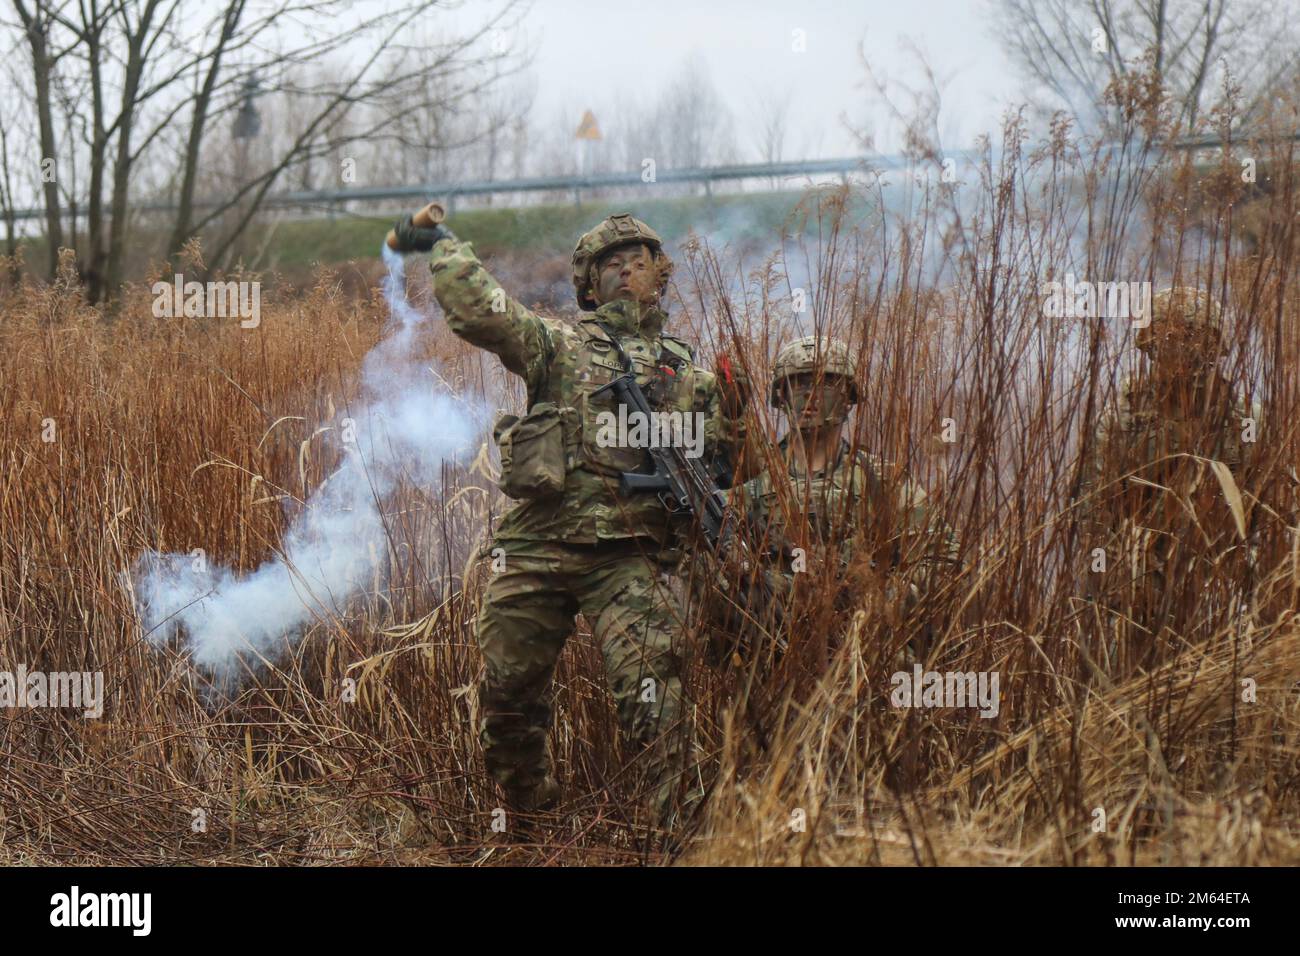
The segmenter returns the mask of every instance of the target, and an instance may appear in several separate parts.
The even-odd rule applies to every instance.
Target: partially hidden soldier
[[[953,532],[930,505],[923,490],[901,470],[860,449],[853,448],[844,433],[850,408],[859,401],[859,382],[853,357],[842,342],[810,335],[785,346],[776,357],[769,393],[770,404],[786,413],[790,426],[776,456],[784,467],[766,468],[729,494],[730,504],[745,516],[752,535],[761,541],[757,551],[768,556],[767,565],[757,570],[779,602],[788,603],[800,581],[829,578],[837,583],[841,604],[849,595],[844,588],[855,565],[866,561],[878,568],[889,600],[906,588],[905,603],[913,605],[952,574],[959,562],[958,542]],[[709,603],[714,633],[713,655],[720,664],[759,650],[751,644],[763,635],[757,623],[785,630],[770,614],[762,623],[731,612],[725,594]],[[730,646],[719,646],[716,639],[725,634]]]
[[[1120,643],[1115,635],[1102,646],[1108,670],[1149,663],[1159,644],[1159,632],[1167,625],[1178,587],[1227,570],[1234,555],[1246,561],[1253,559],[1248,541],[1243,541],[1225,496],[1223,479],[1208,462],[1221,463],[1236,486],[1243,482],[1260,430],[1260,405],[1246,406],[1217,366],[1225,350],[1221,307],[1206,291],[1193,287],[1170,287],[1153,295],[1149,325],[1138,329],[1135,345],[1150,360],[1139,374],[1121,381],[1115,405],[1103,414],[1093,439],[1092,453],[1084,473],[1082,537],[1089,566],[1090,592],[1109,616],[1106,626],[1113,636],[1128,622],[1128,662],[1115,661]]]
[[[666,315],[660,303],[672,266],[658,234],[628,213],[610,216],[578,241],[572,257],[572,283],[583,314],[575,323],[538,315],[506,295],[466,243],[459,241],[444,228],[421,229],[404,220],[395,231],[403,249],[430,249],[435,294],[453,332],[471,344],[489,350],[526,383],[528,410],[524,416],[502,415],[494,429],[502,459],[501,489],[520,502],[503,517],[491,545],[505,566],[487,583],[477,623],[477,639],[485,660],[479,733],[488,769],[516,809],[533,810],[553,806],[561,795],[548,745],[555,663],[581,611],[599,644],[622,731],[645,767],[653,809],[662,825],[671,826],[681,806],[681,779],[691,767],[692,732],[682,691],[681,608],[669,587],[685,530],[654,495],[622,496],[617,476],[641,468],[647,451],[602,437],[602,429],[617,413],[611,394],[592,395],[624,372],[617,344],[634,366],[638,382],[661,410],[702,416],[704,457],[725,482],[744,429],[720,393],[714,374],[696,365],[690,345],[664,332]]]

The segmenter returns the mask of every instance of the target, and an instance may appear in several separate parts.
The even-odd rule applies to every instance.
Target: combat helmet
[[[611,215],[579,239],[572,256],[572,279],[578,304],[583,310],[593,311],[598,307],[591,295],[591,268],[601,256],[617,247],[640,243],[647,244],[660,262],[662,275],[666,282],[673,265],[663,252],[663,244],[659,235],[646,224],[626,213]]]
[[[1172,321],[1180,321],[1191,327],[1202,329],[1213,338],[1216,350],[1223,351],[1222,311],[1218,302],[1205,290],[1188,286],[1162,288],[1152,296],[1150,322],[1144,327],[1137,329],[1136,344],[1140,350],[1149,351],[1155,339],[1154,331],[1158,325]]]
[[[847,380],[849,388],[849,405],[859,402],[859,389],[855,361],[847,346],[841,341],[810,335],[791,342],[779,351],[775,360],[770,390],[770,403],[777,408],[784,407],[783,387],[787,378],[800,373],[821,371],[823,377],[840,376]]]

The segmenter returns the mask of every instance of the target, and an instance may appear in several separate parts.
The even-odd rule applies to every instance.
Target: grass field
[[[706,248],[686,249],[675,276],[674,329],[701,342],[702,361],[725,348],[761,382],[774,347],[791,334],[791,273],[807,274],[814,290],[809,320],[853,343],[865,381],[853,436],[864,448],[908,467],[960,538],[962,569],[919,604],[908,603],[862,560],[849,575],[812,574],[791,608],[790,651],[777,663],[761,655],[722,675],[691,653],[688,674],[707,800],[675,858],[691,864],[1294,864],[1300,861],[1300,716],[1295,483],[1300,308],[1295,291],[1295,196],[1274,204],[1259,254],[1238,257],[1228,232],[1192,244],[1185,176],[1151,175],[1133,197],[1093,182],[1077,221],[1065,222],[1053,191],[1020,192],[1027,167],[1071,160],[1050,151],[987,170],[973,219],[956,224],[942,203],[918,221],[856,232],[833,199],[813,209],[814,224],[771,260],[714,261]],[[341,460],[333,435],[359,395],[361,360],[383,337],[389,310],[372,285],[356,292],[337,269],[319,268],[308,291],[267,289],[257,329],[226,320],[154,319],[146,283],[127,289],[116,320],[86,306],[70,267],[56,283],[7,289],[0,307],[0,668],[103,672],[108,704],[98,721],[59,709],[0,709],[0,863],[662,863],[662,836],[646,820],[601,675],[599,652],[581,624],[559,662],[552,745],[566,796],[557,812],[492,829],[500,798],[486,777],[474,730],[480,662],[471,624],[488,568],[473,558],[507,502],[491,485],[490,435],[430,485],[403,480],[381,500],[385,534],[371,542],[374,582],[282,641],[234,687],[216,686],[175,641],[158,648],[143,635],[128,573],[145,550],[202,551],[210,564],[248,573],[283,549],[285,530]],[[1086,576],[1094,545],[1083,516],[1100,508],[1131,523],[1128,498],[1078,497],[1081,456],[1132,345],[1123,323],[1046,318],[1038,288],[1045,266],[1082,275],[1144,276],[1170,269],[1221,294],[1233,323],[1224,374],[1265,409],[1257,458],[1226,485],[1209,464],[1189,457],[1157,496],[1178,540],[1176,579],[1102,593]],[[964,708],[892,708],[889,681],[902,646],[933,626],[930,666],[1000,675],[1001,708],[991,720]],[[518,398],[499,365],[431,322],[412,349],[461,398],[505,405]],[[477,242],[563,249],[604,210],[467,212],[456,228]],[[376,225],[343,219],[329,228],[282,226],[281,264],[371,258]],[[684,232],[698,205],[640,210],[671,236]],[[1113,224],[1142,215],[1155,236],[1149,243],[1122,239]],[[760,393],[750,412],[759,435],[780,425]],[[430,311],[424,269],[413,269],[413,296]],[[1232,206],[1231,177],[1211,202]],[[515,249],[510,269],[527,272],[528,254]],[[941,283],[926,271],[938,249]],[[688,620],[687,647],[704,639]],[[956,441],[938,438],[951,419]]]

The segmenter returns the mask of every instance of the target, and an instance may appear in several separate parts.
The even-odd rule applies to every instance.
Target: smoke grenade
[[[186,553],[145,552],[134,569],[133,581],[140,621],[149,640],[158,645],[180,634],[193,661],[220,681],[234,676],[239,662],[254,668],[260,658],[272,656],[285,642],[296,642],[311,621],[336,614],[382,572],[375,557],[385,553],[382,503],[402,478],[431,489],[438,486],[444,462],[476,446],[486,417],[484,409],[446,391],[427,362],[412,359],[416,337],[430,320],[406,299],[403,258],[385,247],[381,251],[389,272],[382,287],[390,309],[390,328],[362,362],[362,405],[351,413],[353,441],[342,441],[343,462],[309,497],[286,531],[279,553],[252,572],[242,574],[228,568],[205,566]]]

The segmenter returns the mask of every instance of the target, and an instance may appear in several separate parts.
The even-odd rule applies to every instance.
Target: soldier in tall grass
[[[739,571],[762,576],[779,610],[790,606],[798,591],[829,589],[833,608],[844,611],[862,585],[880,591],[878,604],[889,608],[914,607],[958,562],[956,538],[931,505],[924,491],[904,471],[858,447],[845,432],[850,410],[859,400],[858,376],[852,355],[842,342],[810,335],[786,345],[777,355],[769,388],[769,403],[789,416],[789,432],[779,443],[775,462],[731,493],[731,505],[742,514],[767,561],[761,567]],[[793,635],[791,625],[774,612],[756,620],[752,604],[744,614],[726,599],[737,588],[724,588],[719,600],[710,600],[715,659],[723,664],[763,650],[755,645],[763,628],[782,645]]]
[[[580,239],[571,258],[576,300],[585,314],[574,323],[541,317],[507,295],[471,250],[442,227],[421,230],[406,219],[395,229],[402,249],[430,250],[435,294],[455,335],[498,355],[506,368],[526,380],[529,413],[502,417],[495,432],[502,451],[502,490],[521,502],[502,518],[493,543],[499,562],[483,597],[476,631],[487,669],[480,689],[481,739],[487,767],[517,809],[550,808],[561,795],[550,757],[551,685],[557,659],[581,611],[600,644],[621,727],[630,743],[643,752],[652,808],[665,826],[675,819],[680,778],[688,771],[692,743],[682,684],[681,614],[669,585],[683,527],[654,495],[623,496],[617,478],[643,465],[645,448],[601,439],[602,422],[615,412],[612,394],[593,394],[629,370],[661,410],[704,417],[705,457],[725,483],[734,446],[741,439],[736,395],[722,395],[714,374],[696,365],[690,345],[666,333],[662,298],[672,266],[658,234],[630,214],[611,216]],[[634,368],[625,370],[619,354],[626,354]]]
[[[1173,618],[1184,592],[1197,604],[1207,586],[1225,584],[1225,576],[1238,575],[1251,556],[1241,489],[1261,427],[1259,406],[1244,404],[1218,366],[1225,349],[1222,309],[1204,289],[1172,286],[1153,295],[1150,323],[1137,331],[1136,346],[1149,360],[1140,372],[1120,383],[1116,404],[1105,412],[1094,437],[1088,470],[1084,539],[1092,574],[1091,591],[1106,610],[1108,639],[1102,649],[1108,668],[1150,667],[1164,641],[1160,633],[1185,633]]]

